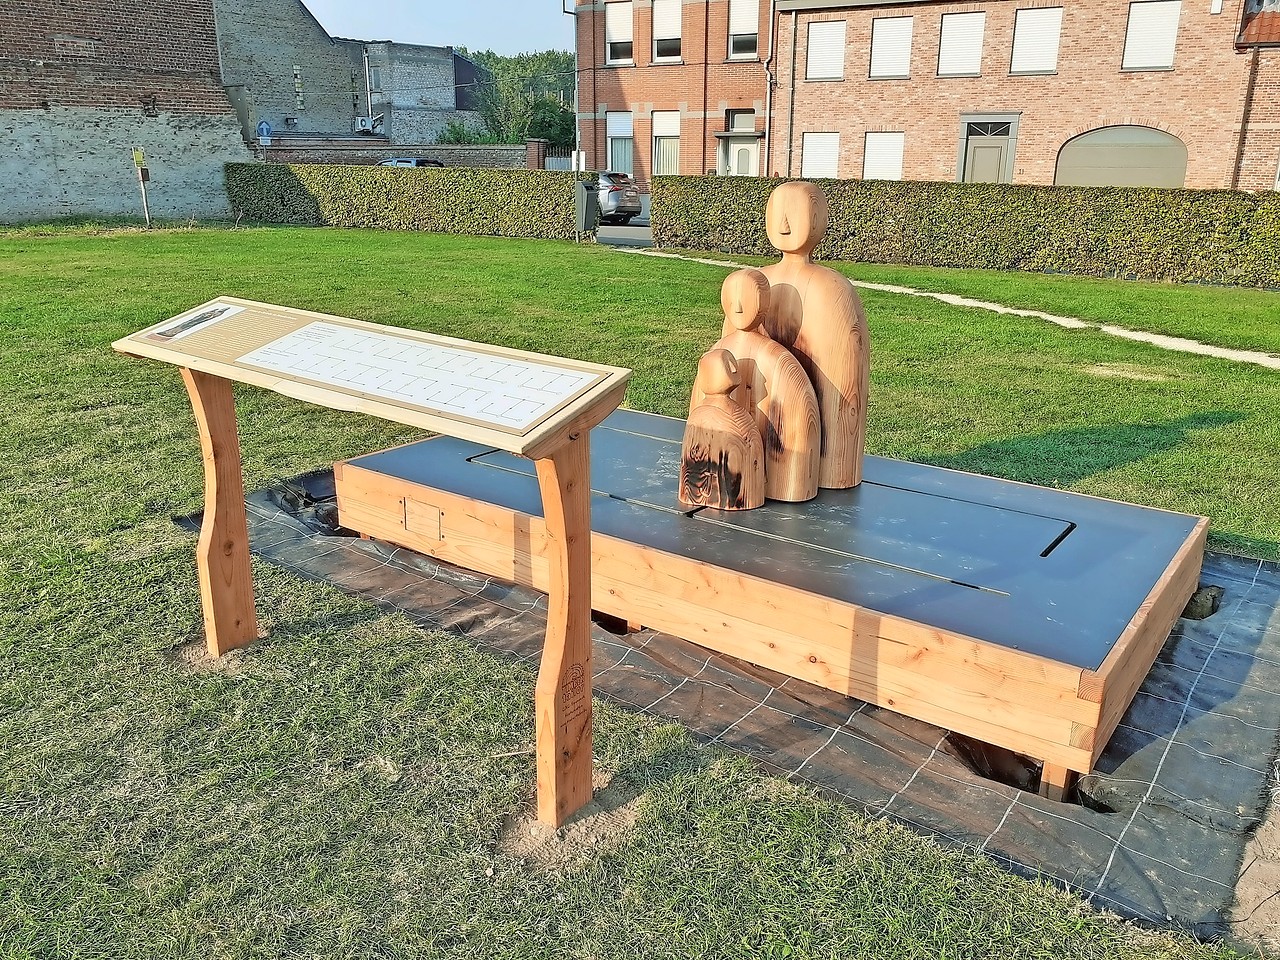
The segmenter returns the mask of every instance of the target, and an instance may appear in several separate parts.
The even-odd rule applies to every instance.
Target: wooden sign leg
[[[205,511],[197,549],[197,569],[208,651],[213,658],[250,644],[257,637],[257,629],[240,451],[231,381],[185,368],[181,372],[192,404],[200,436],[205,475]]]
[[[535,691],[537,791],[538,820],[557,827],[592,797],[590,494],[589,437],[585,431],[552,454],[535,462],[544,508],[548,547],[548,620],[545,644]]]

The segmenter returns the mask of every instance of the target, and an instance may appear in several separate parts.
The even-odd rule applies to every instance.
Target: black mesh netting
[[[890,816],[943,839],[974,848],[1022,873],[1053,878],[1105,908],[1151,923],[1177,922],[1209,935],[1223,930],[1248,835],[1263,815],[1274,774],[1280,718],[1280,569],[1269,563],[1209,554],[1202,580],[1226,588],[1220,611],[1203,621],[1180,620],[1092,775],[1082,778],[1079,804],[1055,803],[973,772],[971,752],[940,729],[649,630],[619,637],[597,627],[594,636],[595,693],[632,707],[680,722],[705,740],[748,754],[779,775],[807,781],[878,816]],[[436,562],[419,554],[337,532],[332,474],[322,472],[249,497],[250,536],[255,553],[300,575],[323,580],[533,663],[540,657],[545,621],[544,595]]]

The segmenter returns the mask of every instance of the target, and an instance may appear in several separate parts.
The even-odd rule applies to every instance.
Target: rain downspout
[[[772,137],[772,108],[774,93],[775,77],[771,67],[775,50],[776,0],[772,0],[770,7],[769,24],[769,47],[764,66],[767,81],[764,126],[765,131],[764,152],[760,173],[764,176],[768,176]]]
[[[1239,133],[1230,189],[1235,190],[1239,189],[1239,185],[1244,151],[1246,143],[1248,124],[1252,110],[1252,102],[1254,95],[1259,64],[1260,47],[1256,43],[1252,48],[1252,54],[1245,93]]]
[[[792,37],[790,71],[789,110],[787,132],[787,162],[786,177],[792,177],[793,155],[793,141],[794,113],[796,82],[797,25],[797,11],[792,9]]]
[[[374,114],[372,107],[371,90],[370,65],[367,45],[362,45],[365,78],[366,84],[367,115],[370,119],[371,127]]]
[[[704,3],[704,54],[703,58],[704,74],[702,104],[703,102],[701,171],[707,171],[707,148],[709,104],[708,100],[709,86],[709,16],[710,2]],[[717,146],[717,155],[719,152],[719,146]],[[719,165],[717,161],[717,173]]]

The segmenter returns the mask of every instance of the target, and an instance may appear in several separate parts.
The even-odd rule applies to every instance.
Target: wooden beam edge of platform
[[[1091,742],[1082,742],[1092,753],[1091,766],[1101,754],[1164,645],[1187,603],[1198,587],[1210,520],[1202,516],[1168,565],[1098,670],[1084,671],[1079,692],[1081,699],[1096,700],[1101,704],[1101,714]]]
[[[1090,769],[1094,733],[1100,722],[1101,703],[1078,696],[1084,671],[1059,662],[913,622],[617,539],[593,533],[593,608],[682,637],[703,646],[908,715],[1077,770]],[[396,478],[346,462],[334,466],[343,525],[470,569],[545,591],[546,581],[542,520],[515,511]],[[421,514],[424,507],[434,521],[415,531],[407,519]]]

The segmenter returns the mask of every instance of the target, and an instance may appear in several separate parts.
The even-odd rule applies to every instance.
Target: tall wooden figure
[[[819,486],[830,489],[849,488],[861,483],[870,359],[867,323],[860,300],[850,281],[835,271],[812,263],[811,253],[825,235],[829,214],[826,198],[814,184],[798,181],[781,184],[772,192],[766,208],[766,228],[771,243],[783,254],[781,262],[762,268],[771,285],[771,309],[764,323],[766,334],[792,351],[804,368],[814,386],[820,410],[822,431]]]
[[[712,349],[700,359],[697,376],[706,397],[690,414],[684,436],[680,474],[679,498],[682,503],[726,510],[752,509],[763,505],[765,498],[765,464],[762,438],[751,414],[729,396],[741,382],[737,366],[731,354],[724,350]]]
[[[794,502],[810,500],[818,493],[821,431],[818,403],[813,385],[798,360],[787,349],[764,334],[762,323],[769,313],[771,292],[768,279],[759,270],[745,269],[730,274],[721,288],[727,334],[712,348],[728,350],[735,358],[742,382],[732,395],[752,415],[761,433],[765,455],[766,498]],[[700,380],[695,380],[691,408],[701,402],[705,391]]]

